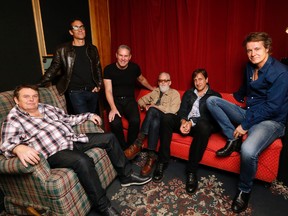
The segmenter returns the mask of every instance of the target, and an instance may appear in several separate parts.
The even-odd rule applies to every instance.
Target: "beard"
[[[169,90],[170,87],[168,86],[159,86],[160,91],[163,93]]]

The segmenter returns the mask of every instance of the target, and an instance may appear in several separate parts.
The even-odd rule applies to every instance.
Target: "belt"
[[[79,88],[73,88],[68,90],[71,90],[74,91],[72,90],[77,91],[91,91],[95,88],[93,87],[83,87]]]
[[[132,96],[115,96],[115,98],[119,99],[123,99],[132,98]]]

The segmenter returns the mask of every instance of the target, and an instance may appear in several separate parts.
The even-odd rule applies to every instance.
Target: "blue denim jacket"
[[[252,79],[254,68],[252,64],[250,63],[247,64],[245,72],[244,83],[242,87],[234,94],[235,99],[239,101],[243,101],[246,96],[246,103],[247,107],[246,118],[241,124],[244,130],[248,130],[252,126],[265,120],[271,120],[285,124],[287,120],[288,106],[288,67],[282,64],[271,56],[270,55],[268,59],[262,68],[258,72],[258,79],[254,81]]]

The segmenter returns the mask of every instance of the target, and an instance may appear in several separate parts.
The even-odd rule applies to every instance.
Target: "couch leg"
[[[41,216],[41,214],[40,214],[32,207],[27,207],[26,209],[27,213],[28,213],[34,216]]]

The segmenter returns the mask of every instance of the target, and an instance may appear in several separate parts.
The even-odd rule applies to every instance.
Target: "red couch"
[[[234,152],[228,157],[222,158],[216,157],[216,151],[224,146],[226,142],[225,138],[220,132],[211,136],[206,150],[200,163],[208,166],[236,173],[239,173],[240,169],[240,153]],[[269,183],[276,179],[278,170],[280,152],[282,148],[282,144],[280,139],[277,139],[260,155],[258,165],[258,169],[256,174],[256,178],[264,181]],[[172,137],[171,146],[171,156],[172,156],[186,160],[188,160],[189,149],[193,138],[190,136],[183,136],[179,134],[174,133]],[[239,103],[235,100],[231,94],[225,93],[221,93],[222,97],[227,100],[237,104],[240,106],[243,106],[243,104]],[[137,97],[137,101],[141,97],[150,92],[147,90],[141,89]],[[126,119],[122,118],[125,136],[127,133],[128,123]],[[141,112],[141,123],[145,116],[145,112]],[[147,138],[144,143],[144,147],[147,146]],[[183,95],[184,91],[179,91],[180,94]]]

